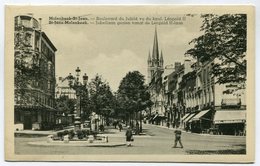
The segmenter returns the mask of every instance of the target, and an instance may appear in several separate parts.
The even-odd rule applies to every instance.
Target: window
[[[38,51],[39,51],[40,43],[40,38],[38,33],[35,33],[35,50]]]
[[[51,90],[51,84],[49,80],[48,83],[48,90]]]
[[[31,46],[31,36],[32,36],[30,33],[26,33],[24,39],[24,44],[28,46]]]
[[[14,43],[15,41],[15,46],[18,47],[20,45],[21,41],[21,35],[22,34],[18,33],[16,34],[15,35],[15,39]]]
[[[211,75],[210,72],[210,67],[207,68],[207,73],[206,78],[207,76],[207,81],[209,84]]]
[[[49,60],[48,62],[48,71],[50,72],[52,69],[52,64]]]
[[[37,22],[34,18],[33,20],[33,27],[35,28],[39,28],[39,27],[38,20]]]
[[[21,20],[21,24],[26,27],[30,27],[31,26],[30,19],[31,18],[27,19],[23,18]]]

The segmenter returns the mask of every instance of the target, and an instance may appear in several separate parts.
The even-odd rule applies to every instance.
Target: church
[[[155,124],[159,125],[163,125],[165,118],[164,114],[165,110],[163,102],[163,96],[164,90],[162,82],[163,80],[162,76],[164,71],[164,63],[162,49],[160,52],[159,49],[157,32],[157,28],[155,28],[154,41],[153,43],[152,56],[149,50],[148,60],[147,62],[148,64],[148,75],[147,82],[149,86],[149,90],[151,97],[152,102],[154,103],[152,107],[151,106],[150,114],[151,116],[149,122]]]
[[[163,63],[164,63],[162,51],[161,49],[161,53],[159,56],[158,36],[157,38],[157,29],[155,29],[154,40],[152,54],[152,58],[149,50],[148,61],[148,84],[150,84],[154,75],[157,71],[162,70],[163,72]]]

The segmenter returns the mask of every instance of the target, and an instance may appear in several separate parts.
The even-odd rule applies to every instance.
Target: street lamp
[[[69,81],[69,86],[76,91],[76,101],[75,112],[74,122],[75,130],[77,130],[81,129],[81,99],[82,91],[87,88],[86,85],[87,85],[88,77],[85,72],[83,79],[83,85],[79,80],[81,70],[80,70],[78,66],[76,70],[75,69],[76,75],[76,79],[70,72],[69,75],[67,78]]]

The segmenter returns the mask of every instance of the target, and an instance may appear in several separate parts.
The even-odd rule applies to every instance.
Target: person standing
[[[117,123],[119,123],[115,120],[114,119],[113,125],[116,130],[117,127]]]
[[[126,138],[127,146],[132,146],[131,143],[133,139],[132,137],[133,137],[132,131],[130,127],[131,126],[128,126],[126,132],[125,136],[126,134]]]
[[[118,126],[120,133],[122,131],[123,127],[121,123],[119,122]]]
[[[140,130],[139,129],[139,124],[140,123],[136,122],[136,129],[135,134],[138,135],[139,135]]]
[[[181,130],[177,129],[174,131],[175,135],[175,140],[173,148],[177,148],[177,145],[178,141],[181,147],[182,149],[183,147],[181,140],[181,134],[182,134]]]
[[[167,123],[167,127],[169,128],[170,127],[170,123],[168,121]]]

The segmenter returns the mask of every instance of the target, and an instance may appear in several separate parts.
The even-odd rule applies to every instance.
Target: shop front
[[[183,122],[184,129],[187,131],[191,131],[192,126],[191,125],[191,119],[197,114],[195,113],[190,113],[184,120],[183,118],[182,124]]]
[[[15,126],[16,130],[46,130],[54,128],[55,122],[56,111],[52,109],[46,107],[34,106],[26,105],[28,106],[15,106],[15,112],[14,116]]]
[[[246,111],[244,110],[220,110],[215,112],[214,121],[215,128],[217,128],[220,134],[227,135],[239,135],[241,136],[246,134]]]
[[[191,131],[197,133],[207,133],[207,130],[211,127],[212,121],[212,114],[210,110],[205,110],[201,111],[194,116],[191,120]]]

